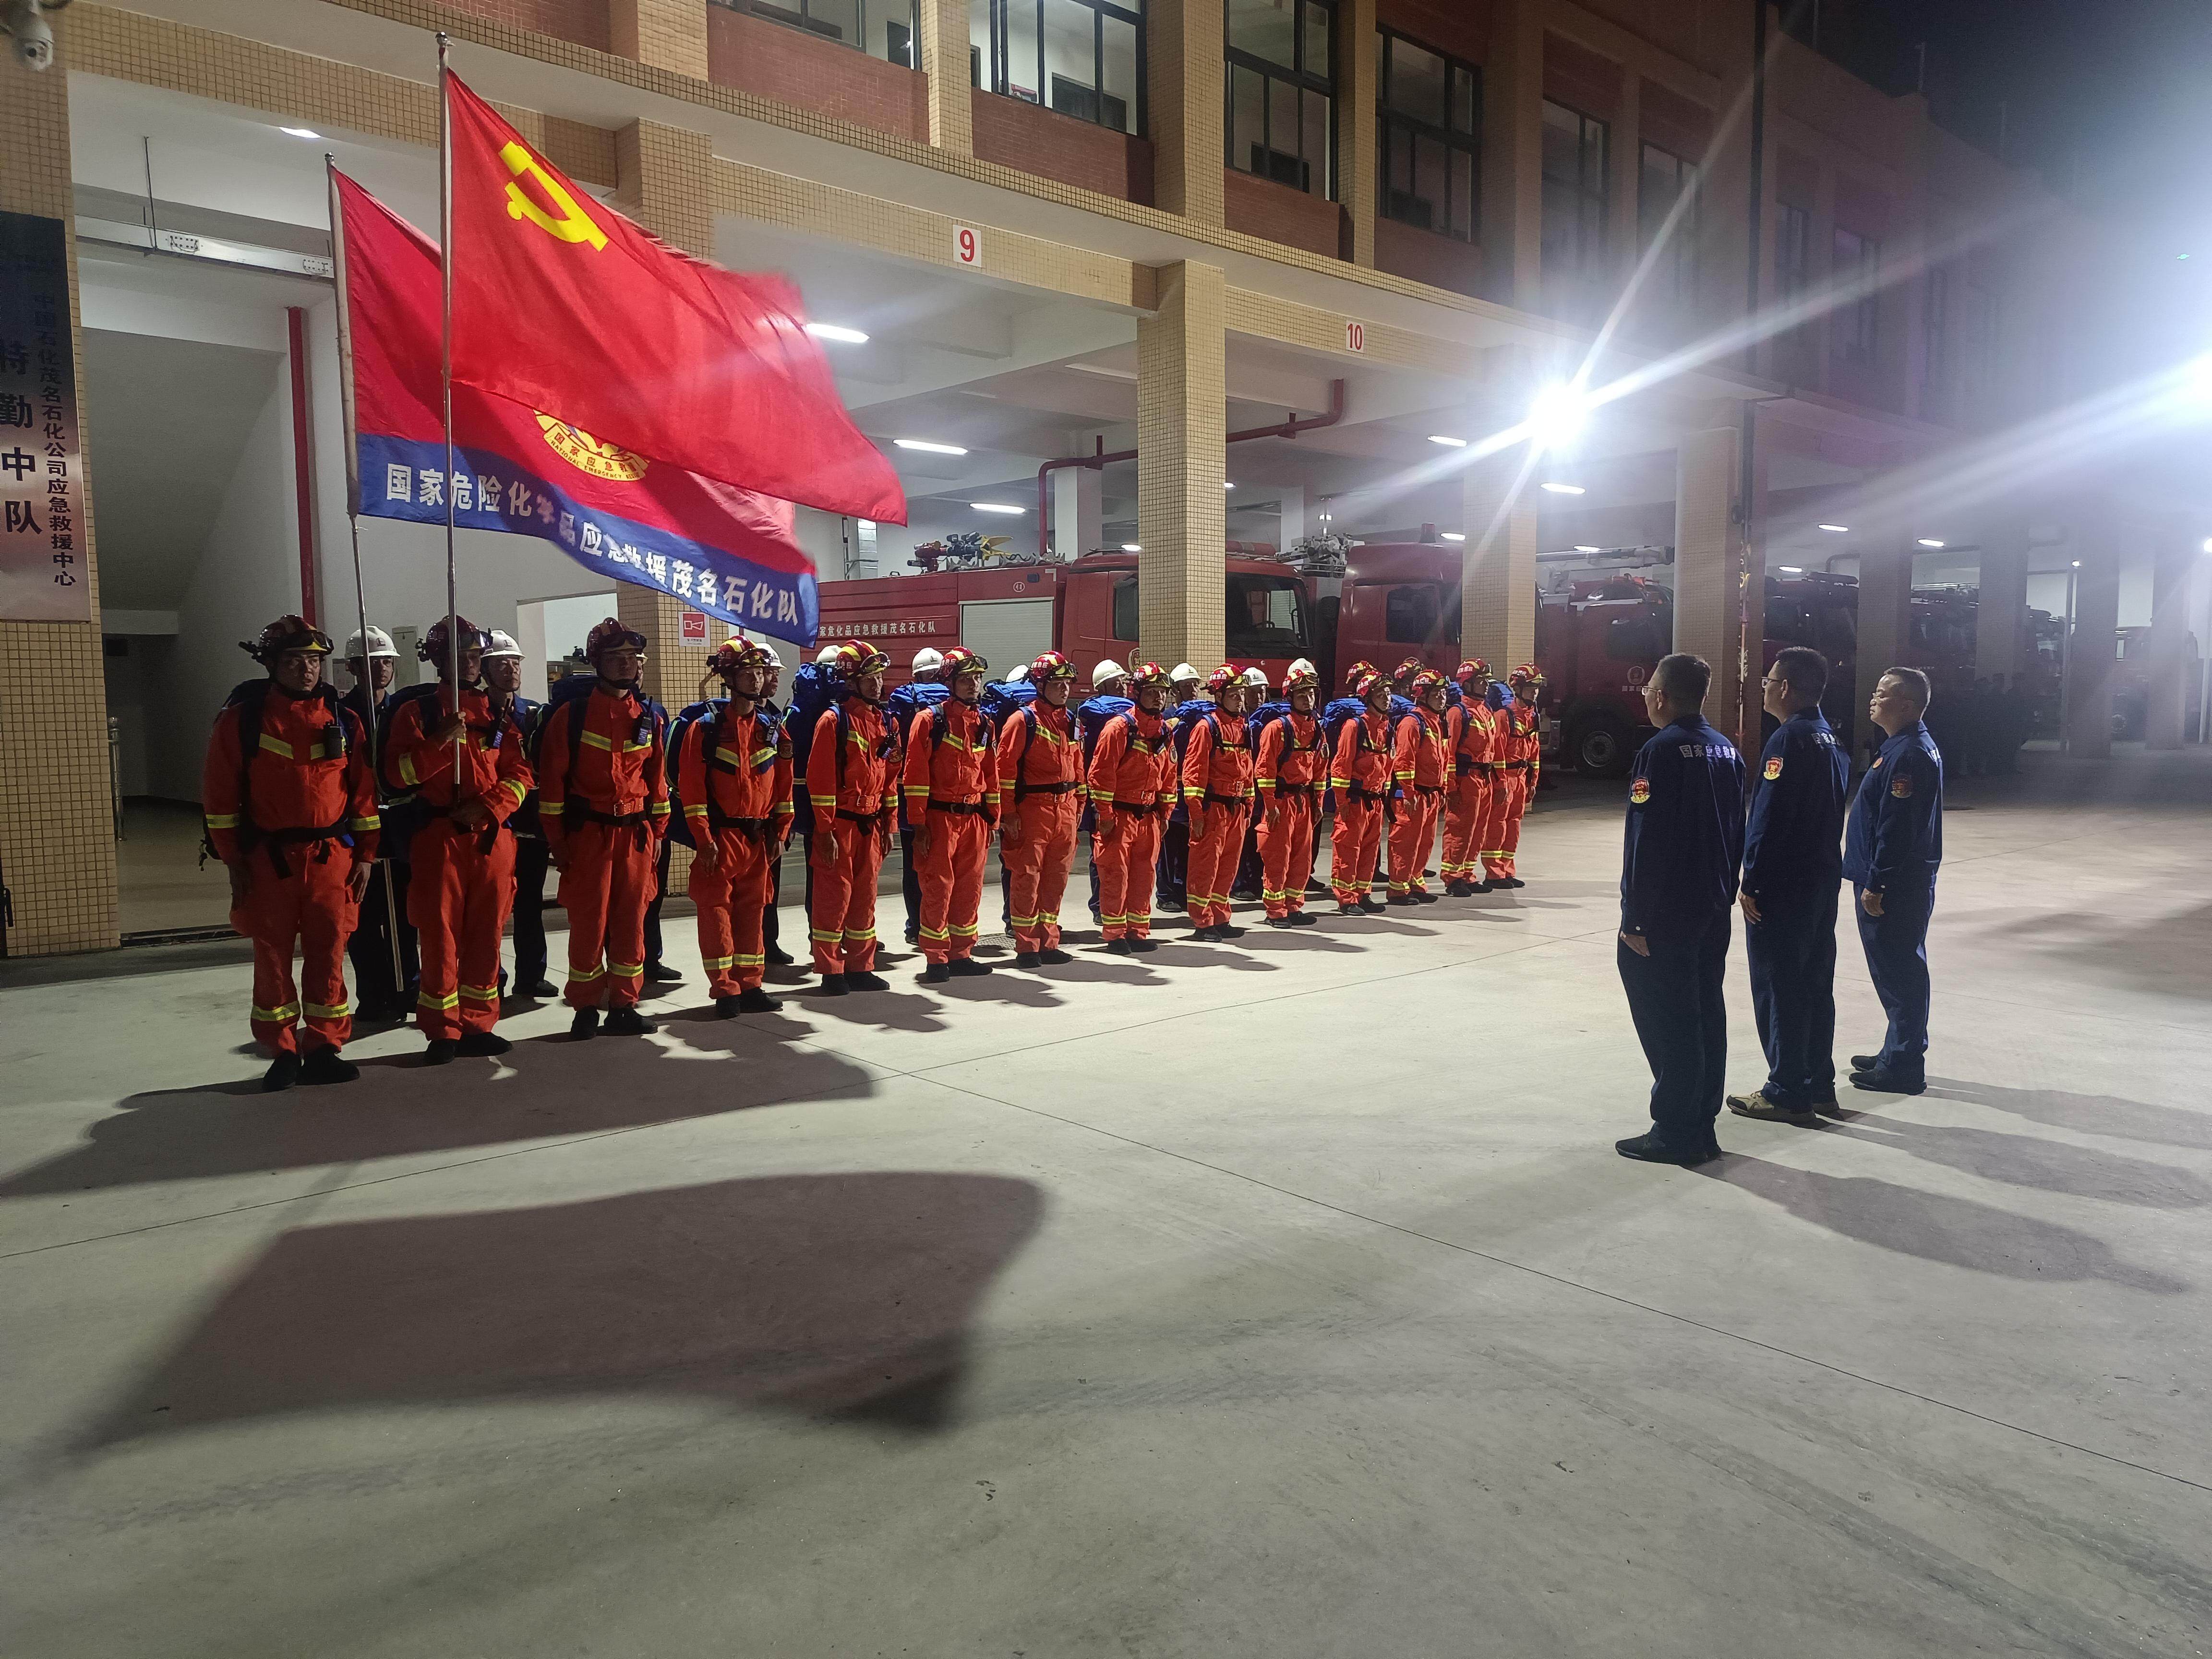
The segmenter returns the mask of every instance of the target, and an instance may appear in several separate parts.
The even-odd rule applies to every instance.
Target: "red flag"
[[[672,248],[579,189],[450,73],[445,79],[450,126],[454,379],[559,417],[652,459],[750,489],[839,514],[903,525],[907,510],[897,477],[885,458],[850,422],[817,342],[805,333],[798,292],[780,276],[733,273]]]
[[[795,539],[790,504],[647,459],[568,423],[461,384],[453,387],[454,468],[447,477],[439,372],[441,280],[438,247],[351,179],[331,170],[347,366],[356,513],[442,525],[449,495],[459,527],[537,536],[608,578],[653,587],[732,623],[811,645],[816,635],[818,605],[813,566]]]

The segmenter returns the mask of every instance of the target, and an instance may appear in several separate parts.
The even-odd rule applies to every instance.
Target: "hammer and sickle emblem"
[[[561,240],[589,243],[595,251],[604,251],[608,238],[556,179],[548,174],[519,143],[509,142],[501,149],[501,158],[517,179],[531,178],[561,211],[558,219],[529,198],[517,182],[505,185],[509,216],[519,221],[526,219]]]

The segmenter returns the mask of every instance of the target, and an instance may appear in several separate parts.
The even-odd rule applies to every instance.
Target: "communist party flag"
[[[637,453],[741,487],[841,514],[902,524],[907,520],[903,494],[889,461],[850,422],[819,345],[805,331],[797,290],[780,276],[731,272],[669,246],[580,190],[455,76],[444,79],[449,122],[455,379],[587,429]]]
[[[818,601],[813,565],[794,538],[792,505],[638,455],[568,422],[461,383],[453,386],[454,464],[447,477],[441,404],[440,249],[349,177],[332,169],[333,210],[348,380],[356,512],[365,515],[443,524],[449,495],[459,527],[530,535],[552,543],[578,563],[612,579],[651,586],[733,623],[811,645],[817,632]]]

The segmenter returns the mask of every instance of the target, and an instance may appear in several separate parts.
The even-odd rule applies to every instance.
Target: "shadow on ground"
[[[411,1056],[364,1060],[358,1083],[264,1095],[252,1079],[131,1096],[118,1114],[93,1124],[83,1144],[0,1181],[0,1199],[358,1162],[586,1133],[794,1101],[866,1097],[873,1087],[868,1073],[832,1053],[789,1048],[731,1023],[702,1031],[686,1024],[692,1046],[605,1037],[577,1043],[561,1035],[519,1042],[501,1067],[478,1059],[427,1070]]]
[[[2140,1158],[2039,1138],[1966,1127],[1927,1125],[1861,1115],[1851,1116],[1827,1131],[1893,1147],[1923,1160],[2001,1183],[2149,1208],[2185,1209],[2212,1203],[2212,1189],[2195,1173]]]
[[[2200,1150],[2212,1150],[2212,1111],[2166,1106],[2119,1097],[2051,1090],[2010,1089],[1977,1082],[1930,1076],[1927,1092],[1935,1097],[1976,1104],[2044,1124],[2102,1136]]]
[[[988,1286],[1037,1228],[1042,1196],[1025,1180],[947,1173],[870,1173],[746,1179],[536,1208],[307,1226],[283,1234],[235,1282],[191,1334],[82,1437],[83,1449],[195,1425],[348,1407],[641,1391],[695,1396],[930,1432],[951,1425],[972,1313]]]

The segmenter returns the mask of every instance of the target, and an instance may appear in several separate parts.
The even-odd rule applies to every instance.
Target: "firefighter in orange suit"
[[[927,964],[923,977],[928,983],[990,973],[988,966],[973,962],[988,849],[999,813],[994,731],[978,705],[988,664],[978,653],[957,646],[945,652],[941,675],[951,695],[939,704],[917,711],[907,736],[902,783],[908,816],[920,825],[915,844],[922,887],[919,941]]]
[[[1241,936],[1244,930],[1232,926],[1231,895],[1254,799],[1254,758],[1246,736],[1245,720],[1254,702],[1254,690],[1239,668],[1225,664],[1209,675],[1205,689],[1216,705],[1212,711],[1194,716],[1181,767],[1182,793],[1189,822],[1190,836],[1187,906],[1196,939],[1221,943]]]
[[[644,917],[655,888],[655,860],[669,817],[665,718],[639,685],[647,641],[612,617],[592,629],[585,651],[596,677],[587,694],[556,702],[546,711],[537,754],[541,820],[550,858],[560,872],[559,899],[568,915],[569,966],[564,999],[574,1011],[570,1034],[580,1040],[598,1035],[601,999],[609,1005],[605,1029],[612,1035],[641,1035],[658,1029],[637,1012],[645,966]]]
[[[1516,874],[1516,858],[1522,822],[1535,794],[1540,763],[1538,706],[1544,681],[1534,664],[1526,664],[1514,669],[1509,678],[1512,697],[1500,714],[1504,728],[1503,757],[1505,783],[1498,829],[1494,836],[1495,857],[1485,854],[1488,877],[1492,888],[1517,888],[1526,884]]]
[[[1504,777],[1498,762],[1504,717],[1487,704],[1489,671],[1486,663],[1479,659],[1461,662],[1453,675],[1462,689],[1462,700],[1448,714],[1445,729],[1450,774],[1447,787],[1442,872],[1449,896],[1467,896],[1492,890],[1482,864]]]
[[[1450,772],[1443,715],[1445,697],[1443,676],[1424,667],[1411,678],[1407,688],[1415,709],[1396,720],[1393,744],[1393,778],[1395,794],[1389,836],[1389,903],[1415,905],[1437,902],[1437,896],[1426,890],[1425,863],[1434,846]]]
[[[1316,919],[1304,912],[1305,890],[1313,866],[1320,809],[1320,792],[1328,758],[1322,752],[1322,730],[1315,711],[1320,684],[1314,665],[1301,659],[1286,672],[1284,690],[1290,711],[1266,726],[1261,733],[1255,781],[1260,819],[1258,833],[1263,870],[1262,895],[1269,927],[1312,926]]]
[[[1102,927],[1109,951],[1121,956],[1158,948],[1149,936],[1152,901],[1163,826],[1175,798],[1175,756],[1162,711],[1171,683],[1167,671],[1156,662],[1146,662],[1129,676],[1134,707],[1108,720],[1095,745],[1087,776],[1089,795],[1097,814],[1092,859],[1099,872]]]
[[[1083,803],[1083,738],[1069,705],[1075,678],[1074,665],[1061,653],[1048,650],[1030,663],[1029,680],[1037,691],[1034,702],[1012,712],[1002,726],[997,743],[1001,860],[1008,873],[1009,906],[1018,951],[1017,965],[1025,969],[1069,963],[1073,957],[1060,948],[1060,908],[1070,875]]]
[[[416,1018],[428,1043],[425,1064],[447,1064],[458,1054],[495,1056],[512,1046],[494,1030],[500,1010],[498,981],[502,935],[514,900],[516,846],[505,825],[534,786],[519,723],[479,684],[482,654],[491,645],[489,633],[459,617],[459,690],[455,690],[453,638],[442,617],[424,634],[417,655],[435,667],[438,685],[395,705],[380,757],[388,778],[415,794],[422,819],[411,841],[407,915],[417,935],[420,968]]]
[[[873,646],[854,641],[840,646],[830,667],[836,705],[817,716],[805,779],[815,826],[811,854],[812,872],[810,928],[814,962],[826,994],[889,988],[888,982],[872,971],[877,950],[876,915],[878,878],[895,822],[902,757],[900,735],[884,705],[889,658]]]
[[[773,876],[793,823],[792,744],[781,720],[764,703],[773,666],[769,653],[756,641],[732,636],[708,659],[708,676],[720,678],[728,695],[688,723],[678,760],[678,790],[695,848],[687,890],[695,902],[701,957],[717,1017],[775,1011],[781,1005],[762,989],[767,962],[764,922]]]
[[[271,623],[246,651],[267,671],[267,678],[240,685],[216,720],[204,770],[203,797],[209,845],[230,873],[232,927],[255,945],[251,1033],[275,1055],[262,1081],[264,1090],[354,1080],[359,1070],[339,1053],[351,1031],[343,957],[370,873],[380,827],[362,723],[323,678],[332,641],[300,617],[289,616]],[[291,970],[295,941],[303,959],[298,981]],[[295,1030],[304,1013],[306,1053]]]
[[[1355,689],[1364,708],[1358,717],[1345,720],[1340,728],[1330,768],[1330,785],[1337,801],[1337,811],[1331,850],[1331,883],[1341,915],[1380,912],[1384,907],[1369,896],[1379,853],[1383,816],[1393,793],[1393,748],[1388,711],[1393,686],[1382,674],[1371,671],[1361,678]]]

